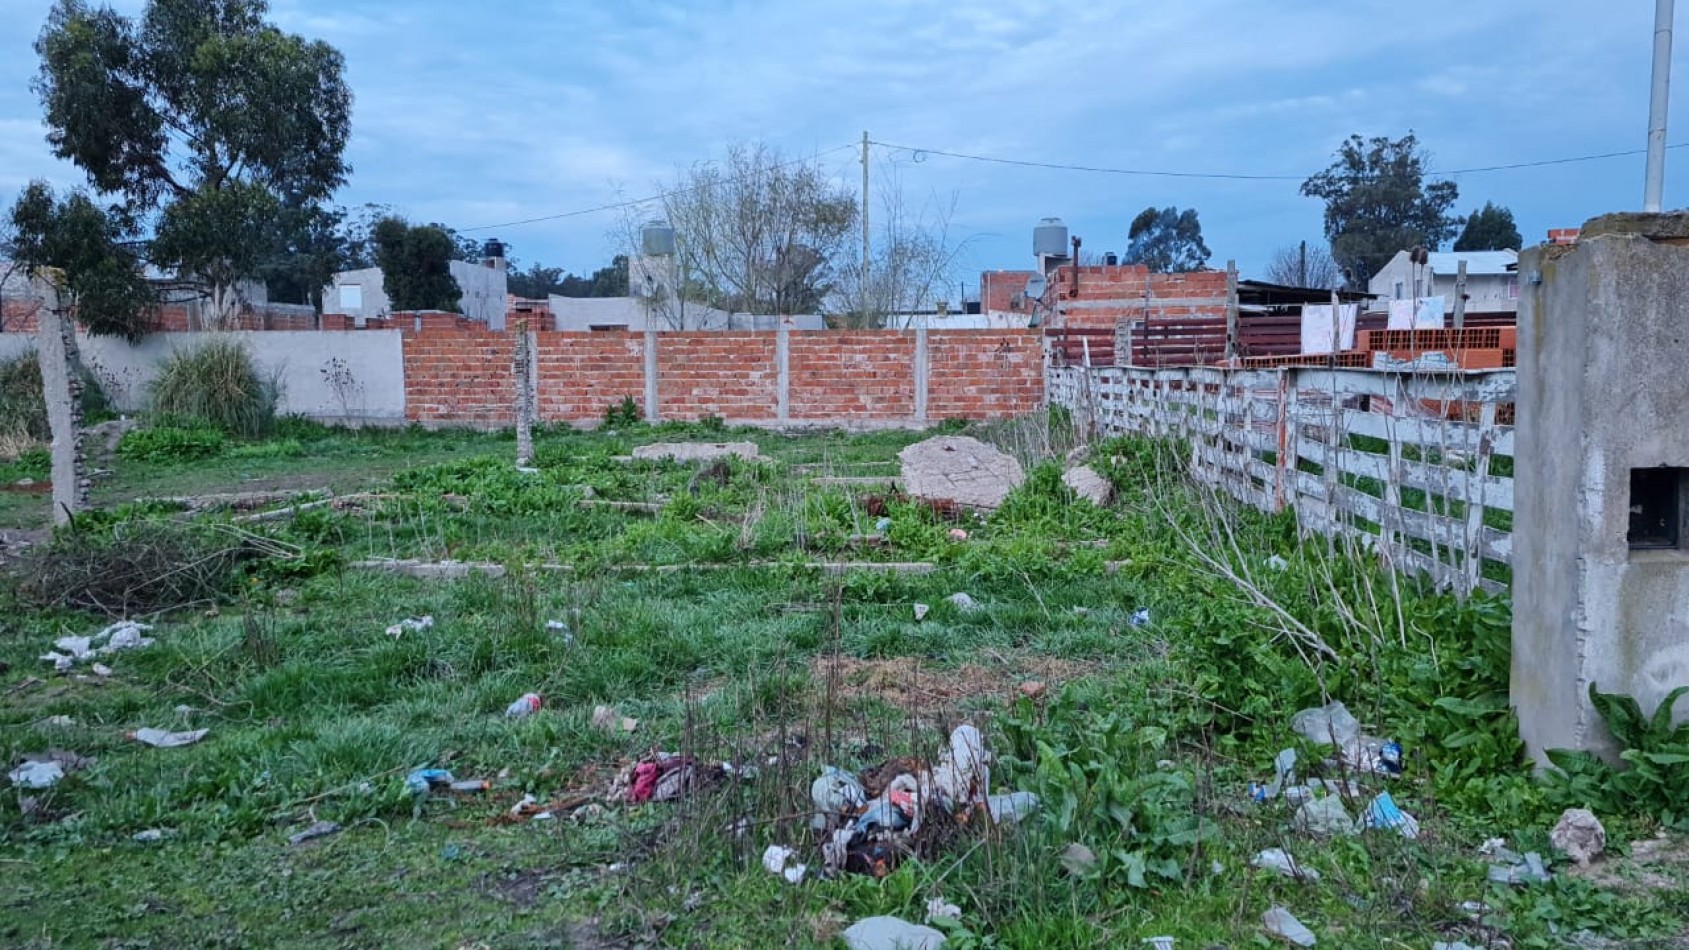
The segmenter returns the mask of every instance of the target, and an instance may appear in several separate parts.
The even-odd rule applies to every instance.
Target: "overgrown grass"
[[[1239,511],[1180,480],[1180,450],[1131,439],[1094,447],[1092,460],[1121,490],[1106,510],[1072,500],[1055,465],[1041,463],[999,512],[955,523],[877,487],[812,484],[824,474],[882,475],[915,433],[786,436],[689,426],[539,434],[534,473],[516,472],[507,434],[351,433],[284,421],[275,440],[203,460],[131,462],[107,495],[224,490],[337,471],[378,498],[242,527],[314,556],[239,564],[216,603],[162,617],[155,647],[110,657],[111,677],[53,677],[36,658],[56,637],[105,625],[90,614],[0,604],[0,747],[9,757],[60,747],[97,759],[21,812],[22,791],[6,791],[0,859],[16,867],[0,919],[5,942],[202,944],[828,946],[845,923],[878,912],[918,919],[939,895],[963,908],[953,946],[1130,946],[1157,934],[1194,946],[1260,946],[1259,914],[1287,905],[1331,947],[1425,947],[1436,939],[1548,948],[1585,929],[1623,946],[1670,946],[1686,929],[1682,889],[1604,890],[1557,867],[1556,883],[1515,890],[1487,883],[1477,844],[1494,835],[1547,853],[1546,830],[1564,799],[1529,776],[1505,702],[1509,612],[1503,600],[1458,601],[1391,576],[1361,555],[1298,539],[1293,519]],[[813,869],[821,862],[807,830],[808,786],[823,763],[862,769],[897,754],[929,755],[962,718],[980,725],[998,755],[993,787],[1037,790],[1045,807],[1022,827],[972,831],[880,880],[853,876],[789,886],[757,861],[768,843],[797,846]],[[1372,731],[1408,750],[1402,778],[1360,777],[1369,795],[1385,788],[1425,825],[1419,841],[1378,833],[1324,843],[1295,832],[1288,805],[1250,801],[1247,783],[1270,778],[1272,755],[1293,745],[1307,764],[1329,756],[1289,732],[1291,713],[1341,698]],[[690,799],[505,826],[500,817],[524,794],[569,802],[603,792],[617,768],[655,748],[760,767],[754,778],[716,783]],[[775,461],[702,467],[616,461],[640,441],[750,437]],[[505,566],[505,576],[424,582],[345,568],[368,556],[477,559]],[[423,765],[493,782],[485,796],[416,800],[403,790],[404,773]],[[1282,846],[1323,877],[1307,884],[1250,869],[1251,856]],[[139,726],[211,729],[200,745],[152,750],[123,738]],[[159,529],[183,514],[155,506],[95,519],[86,531]],[[821,570],[838,562],[930,562],[930,574]],[[1603,815],[1615,842],[1654,831],[1646,813]],[[290,848],[285,836],[319,819],[341,822],[341,835]],[[633,734],[594,728],[599,703],[640,720]],[[508,721],[504,706],[530,689],[546,697],[535,716]],[[979,433],[1037,445],[1046,421]],[[1099,858],[1075,872],[1061,858],[1077,842]],[[389,637],[388,624],[425,614],[434,626]],[[960,590],[981,604],[968,612],[945,599]],[[153,827],[170,835],[150,845],[130,837]]]
[[[176,350],[162,364],[149,390],[151,412],[158,418],[191,428],[200,427],[217,429],[234,436],[251,437],[266,435],[274,428],[278,395],[276,377],[263,375],[244,343],[214,338],[191,349]]]

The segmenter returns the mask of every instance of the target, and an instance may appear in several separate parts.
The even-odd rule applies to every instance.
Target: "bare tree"
[[[958,260],[967,243],[951,241],[950,226],[957,200],[954,192],[945,200],[934,194],[916,211],[912,212],[895,172],[883,176],[875,232],[872,237],[873,255],[868,272],[868,286],[865,294],[860,255],[840,269],[830,309],[855,328],[906,324],[910,314],[933,309],[939,301],[949,301],[948,290],[955,285]]]
[[[1327,248],[1302,242],[1299,246],[1281,247],[1275,252],[1264,273],[1266,281],[1277,284],[1326,290],[1339,288],[1342,284],[1342,274]]]
[[[662,212],[676,232],[678,264],[687,298],[728,311],[756,314],[792,314],[818,311],[833,289],[835,262],[841,257],[857,220],[856,197],[836,185],[814,160],[790,159],[765,144],[742,144],[731,147],[722,161],[696,164],[683,172],[662,198]]]

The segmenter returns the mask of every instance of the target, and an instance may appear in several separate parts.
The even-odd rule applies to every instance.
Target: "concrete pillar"
[[[66,524],[72,515],[87,509],[88,486],[81,443],[82,437],[81,382],[76,369],[80,364],[73,322],[64,317],[55,293],[50,305],[41,307],[38,314],[37,356],[43,382],[45,404],[52,437],[51,464],[53,515],[55,524]]]
[[[1683,370],[1689,339],[1689,214],[1600,217],[1586,224],[1576,246],[1538,246],[1520,255],[1519,390],[1515,466],[1512,698],[1527,747],[1542,762],[1545,749],[1570,747],[1611,755],[1614,744],[1588,699],[1589,687],[1633,696],[1649,715],[1672,688],[1689,685],[1689,411],[1689,374]],[[1679,703],[1677,719],[1689,718],[1689,703]]]
[[[660,414],[658,378],[658,347],[659,333],[654,330],[647,330],[644,335],[644,381],[645,415],[647,422],[658,422]]]
[[[928,422],[928,411],[930,364],[930,358],[928,340],[928,329],[924,326],[920,326],[915,329],[914,377],[914,422],[922,426]]]
[[[776,346],[775,351],[777,374],[777,388],[776,421],[781,424],[788,423],[790,414],[790,322],[788,317],[780,317],[776,329]]]

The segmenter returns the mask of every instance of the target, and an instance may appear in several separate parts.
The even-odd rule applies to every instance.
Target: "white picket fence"
[[[1513,477],[1495,474],[1497,459],[1512,463],[1515,371],[1412,373],[1350,369],[1092,368],[1049,368],[1046,386],[1050,403],[1068,407],[1080,428],[1094,436],[1137,434],[1185,439],[1190,443],[1192,476],[1266,512],[1291,506],[1304,532],[1357,540],[1400,570],[1427,574],[1440,586],[1461,591],[1504,590],[1512,557]]]

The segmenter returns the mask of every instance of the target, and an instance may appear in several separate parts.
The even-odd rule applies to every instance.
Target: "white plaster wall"
[[[99,378],[115,408],[134,413],[146,409],[146,391],[163,361],[178,349],[191,349],[204,340],[220,336],[245,342],[262,372],[276,374],[281,387],[280,414],[299,414],[324,421],[363,424],[404,424],[405,412],[402,334],[395,329],[348,332],[282,331],[212,333],[157,333],[133,345],[119,338],[78,336],[83,360]],[[0,335],[0,357],[19,347],[10,333]],[[21,335],[25,349],[33,348],[33,336]],[[337,376],[345,382],[338,392],[330,379]]]

